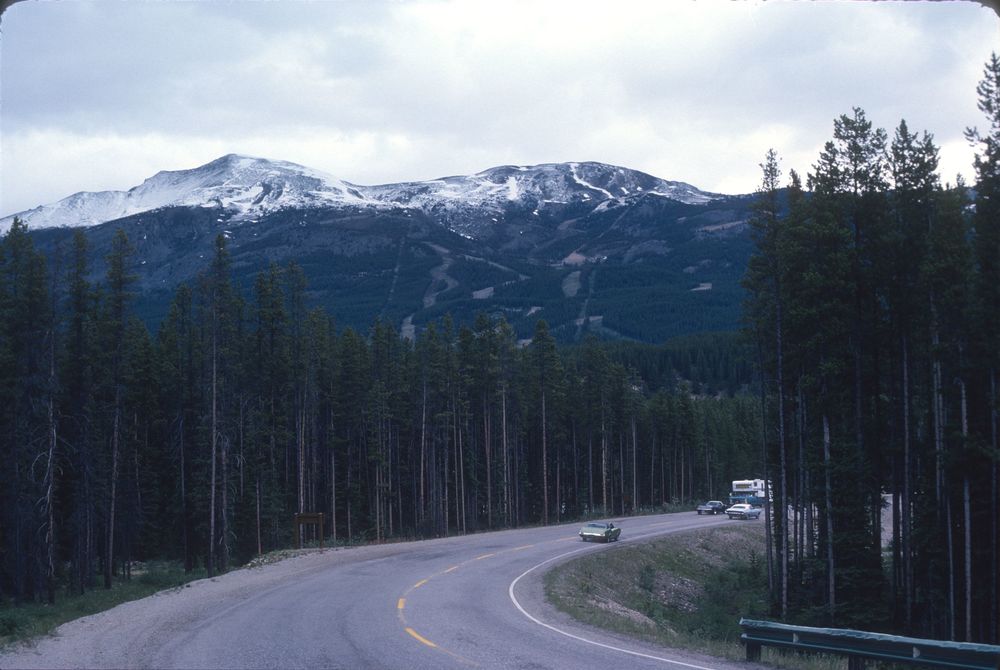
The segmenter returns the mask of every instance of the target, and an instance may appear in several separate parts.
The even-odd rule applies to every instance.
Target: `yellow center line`
[[[512,551],[517,551],[522,550],[536,546],[532,544],[527,544],[529,545],[525,545],[509,550]]]
[[[428,579],[423,579],[419,581],[411,588],[414,589],[418,588],[420,587],[428,582]]]
[[[495,556],[497,554],[493,553],[489,553],[479,556],[478,556],[473,560],[480,560]]]
[[[403,610],[405,606],[405,598],[399,598],[397,605],[397,609],[399,610]]]
[[[405,629],[407,633],[420,642],[432,648],[436,648],[437,645],[423,637],[410,627],[406,627]]]

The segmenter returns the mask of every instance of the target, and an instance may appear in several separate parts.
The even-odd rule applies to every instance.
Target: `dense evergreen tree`
[[[917,135],[901,121],[891,141],[858,109],[834,121],[834,132],[810,174],[806,193],[793,175],[785,211],[778,208],[775,155],[766,156],[754,222],[756,250],[744,281],[749,297],[745,314],[750,334],[757,340],[764,383],[765,455],[775,478],[773,512],[768,521],[775,562],[771,568],[772,606],[778,616],[838,625],[899,630],[912,635],[997,642],[996,521],[972,500],[997,502],[996,394],[996,314],[997,218],[993,205],[997,163],[1000,63],[994,56],[979,87],[980,108],[991,119],[989,133],[967,132],[978,148],[974,214],[970,217],[964,185],[943,188],[937,173],[937,149],[930,134]],[[892,505],[891,561],[883,568],[883,508]]]
[[[1000,476],[1000,442],[998,438],[998,415],[1000,408],[998,373],[1000,369],[1000,252],[1000,57],[994,52],[984,68],[984,75],[977,88],[979,110],[987,117],[988,128],[983,131],[969,129],[966,136],[975,146],[976,196],[973,223],[974,230],[975,286],[975,324],[972,344],[976,349],[976,358],[985,364],[977,370],[973,369],[974,387],[982,391],[972,395],[981,427],[982,442],[979,446],[991,454],[990,491],[994,508],[1000,500],[997,481]],[[993,570],[990,582],[991,602],[988,626],[1000,640],[1000,615],[996,609],[1000,594],[997,571]],[[997,518],[991,514],[990,531],[991,542],[988,560],[995,566],[999,564]]]

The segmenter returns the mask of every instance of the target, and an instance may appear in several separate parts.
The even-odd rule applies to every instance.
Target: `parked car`
[[[725,512],[730,519],[758,519],[761,512],[761,509],[753,507],[752,505],[745,503],[737,503],[725,510]]]
[[[697,506],[696,510],[699,515],[706,514],[711,514],[713,515],[726,513],[726,506],[722,501],[712,500]]]
[[[621,528],[616,527],[613,523],[597,522],[590,522],[583,526],[579,532],[582,541],[600,541],[609,542],[618,540],[621,533]]]

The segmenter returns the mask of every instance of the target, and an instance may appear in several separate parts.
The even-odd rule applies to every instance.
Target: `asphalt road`
[[[616,547],[682,531],[738,521],[689,513],[611,519],[623,529],[620,542],[607,545],[581,542],[576,533],[580,524],[554,526],[317,553],[260,569],[237,571],[71,623],[35,647],[0,655],[0,667],[297,668],[681,668],[747,668],[748,664],[734,663],[652,646],[587,628],[558,612],[545,602],[540,576],[553,565],[588,552],[615,551]]]

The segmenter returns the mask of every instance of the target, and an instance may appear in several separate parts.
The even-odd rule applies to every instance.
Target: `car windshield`
[[[605,524],[597,523],[590,523],[586,525],[589,528],[595,528],[602,529],[606,527]]]

